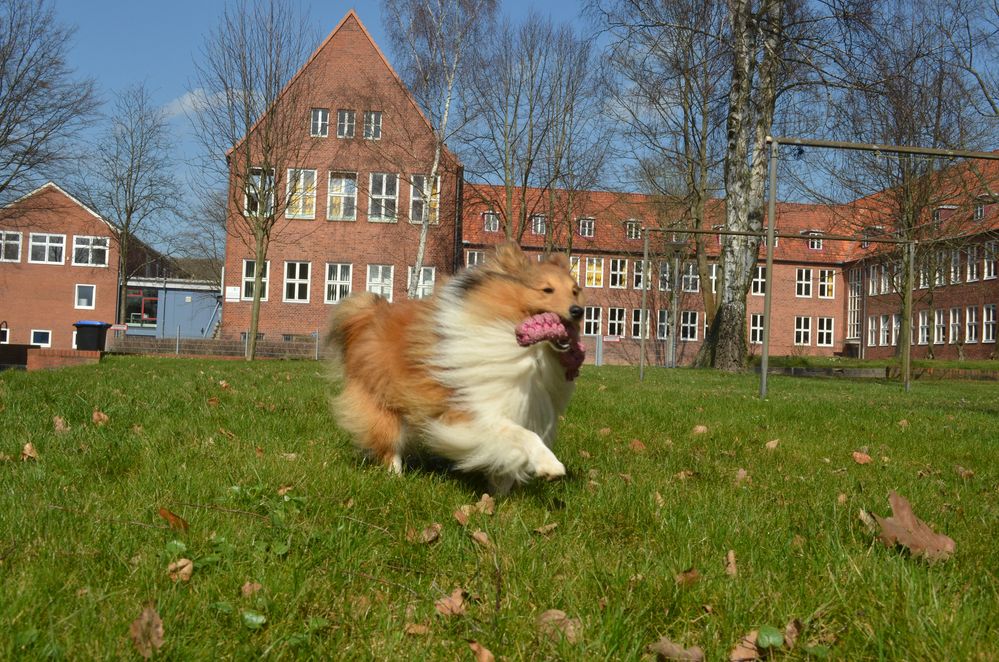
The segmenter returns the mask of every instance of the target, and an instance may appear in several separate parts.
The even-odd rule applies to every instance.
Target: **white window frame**
[[[805,316],[795,316],[794,321],[794,346],[811,346],[811,317]]]
[[[8,327],[0,327],[0,345],[9,344],[10,337],[10,333],[11,329]]]
[[[333,263],[327,262],[325,266],[324,303],[329,304],[337,304],[350,295],[352,291],[353,263]]]
[[[975,221],[980,221],[984,219],[985,215],[985,202],[974,202],[973,219]]]
[[[681,289],[683,292],[694,293],[700,292],[700,276],[698,271],[696,262],[685,262],[683,265],[683,272],[681,276]]]
[[[423,188],[427,175],[417,174],[412,176],[410,184],[411,188],[409,217],[411,223],[419,224],[423,222],[427,207],[423,198]],[[440,191],[441,177],[436,176],[429,206],[430,214],[430,224],[438,225],[440,221]]]
[[[878,315],[868,315],[867,344],[868,347],[873,347],[877,345],[878,333]]]
[[[337,138],[344,139],[351,139],[355,137],[356,113],[353,109],[337,109]]]
[[[823,241],[821,237],[814,236],[816,233],[809,233],[808,244],[809,251],[810,250],[818,251],[822,250],[823,245]]]
[[[672,267],[669,261],[664,260],[659,263],[658,286],[658,291],[671,291],[673,286]]]
[[[644,287],[650,290],[650,275],[649,270],[651,260],[647,261],[636,259],[633,262],[633,278],[632,289],[640,290]]]
[[[380,140],[382,136],[382,123],[383,115],[382,111],[366,110],[364,113],[363,138],[367,140]]]
[[[940,308],[934,309],[933,340],[933,344],[937,345],[946,343],[947,329],[947,320],[946,318],[947,310]]]
[[[847,323],[847,340],[855,339],[859,340],[861,336],[862,326],[860,311],[860,307],[863,294],[862,277],[863,279],[862,269],[854,267],[849,271],[848,280]]]
[[[595,229],[595,219],[592,217],[583,217],[578,219],[578,230],[579,236],[590,238],[594,237]]]
[[[255,276],[255,265],[256,261],[251,259],[244,259],[243,262],[241,276],[241,301],[252,301],[252,287]],[[260,301],[265,303],[268,299],[268,284],[270,271],[269,266],[270,260],[266,260],[264,264],[264,274],[262,275],[261,284],[262,291]],[[254,264],[254,273],[248,276],[247,271],[248,264]],[[246,295],[249,290],[250,296]]]
[[[891,334],[891,346],[898,346],[898,339],[901,328],[901,314],[896,313],[891,316],[892,321]],[[911,336],[911,328],[910,330],[910,338]]]
[[[818,299],[835,299],[835,283],[836,273],[834,269],[820,269],[818,273]]]
[[[641,240],[641,223],[636,220],[629,220],[625,222],[625,235],[627,240]]]
[[[930,331],[929,310],[925,309],[918,312],[918,321],[917,328],[918,332],[917,337],[917,345],[929,345]]]
[[[263,167],[251,167],[245,183],[243,213],[248,216],[262,218],[270,215],[274,212],[275,194],[274,169],[268,169],[269,176],[265,176]],[[268,199],[265,208],[261,211],[259,200],[262,189],[266,189]],[[250,192],[251,188],[255,190],[254,204],[257,208],[252,210]]]
[[[631,337],[637,339],[641,339],[641,330],[643,315],[643,310],[639,308],[632,309],[631,322]],[[645,338],[649,339],[650,319],[649,311],[647,309],[644,311],[645,331]]]
[[[816,347],[833,347],[835,339],[835,317],[816,317]]]
[[[997,270],[997,258],[999,258],[999,242],[995,241],[989,241],[984,244],[983,269],[983,279],[988,280],[997,278],[999,275],[999,270]]]
[[[966,282],[970,283],[978,281],[980,277],[980,270],[978,258],[978,246],[968,246],[965,251],[966,257]]]
[[[484,262],[485,252],[481,250],[467,250],[465,262],[466,267],[474,267],[480,265]]]
[[[607,336],[625,337],[626,309],[621,307],[608,307],[608,315]]]
[[[368,264],[367,267],[365,290],[381,296],[391,302],[393,297],[394,273],[394,265],[388,264]],[[377,273],[377,277],[373,278],[373,268]],[[385,273],[387,269],[388,277],[386,278]]]
[[[529,218],[531,229],[531,234],[534,235],[542,236],[546,234],[547,224],[547,219],[545,214],[532,214]]]
[[[749,344],[754,345],[762,345],[764,332],[764,315],[761,313],[750,313],[749,334]]]
[[[671,331],[670,317],[668,309],[660,308],[657,312],[657,323],[656,340],[664,340],[668,339]]]
[[[286,218],[293,219],[311,220],[315,218],[317,190],[317,173],[316,169],[300,168],[288,168],[287,173],[286,191],[287,197],[285,212]],[[311,187],[307,181],[311,176]]]
[[[751,286],[751,294],[754,296],[764,296],[766,288],[766,265],[757,265],[754,269],[754,273]]]
[[[996,343],[997,316],[997,304],[983,304],[982,343]]]
[[[608,287],[611,289],[625,289],[627,286],[628,260],[625,258],[610,258],[609,267],[609,272]]]
[[[357,208],[358,188],[357,184],[358,176],[356,172],[342,171],[330,171],[328,178],[327,207],[327,220],[338,221],[355,221],[357,214]],[[348,214],[342,213],[334,215],[333,211],[337,206],[343,211],[349,202],[352,213]],[[349,191],[351,181],[353,190]]]
[[[433,294],[435,285],[436,268],[432,266],[424,266],[421,268],[420,283],[417,285],[416,298],[419,299],[427,298]],[[414,267],[409,265],[407,273],[407,291],[412,285],[412,281],[414,273]]]
[[[65,264],[66,256],[66,239],[67,235],[54,233],[30,233],[29,238],[28,263],[35,264],[45,264],[60,265]],[[33,259],[32,253],[36,245],[43,248],[45,253],[45,259],[41,260],[37,260]],[[61,259],[57,260],[48,260],[49,249],[57,246],[60,248]],[[62,243],[53,242],[53,238],[59,238]],[[45,239],[37,243],[35,239],[41,239]]]
[[[582,335],[592,337],[601,335],[602,329],[602,308],[598,306],[586,306],[584,309],[584,314],[582,331]]]
[[[29,345],[45,348],[50,348],[52,344],[52,331],[43,329],[31,329],[29,336]],[[39,343],[35,342],[35,333],[41,333],[48,334],[48,340],[44,343]]]
[[[311,294],[311,262],[290,260],[284,262],[283,276],[282,299],[283,303],[309,303]],[[289,286],[293,291],[293,296],[289,297]],[[290,275],[290,270],[294,270],[294,275]],[[304,266],[305,275],[301,274]]]
[[[13,231],[0,231],[0,262],[5,262],[18,263],[21,261],[22,249],[22,233]],[[16,256],[12,257],[9,247],[16,247]]]
[[[329,131],[329,120],[330,112],[328,108],[312,108],[310,122],[310,137],[328,137]]]
[[[96,307],[96,284],[82,284],[75,284],[74,289],[74,309],[94,310]],[[91,305],[80,305],[80,288],[91,288],[91,297],[90,295]]]
[[[882,314],[879,318],[878,346],[888,346],[893,344],[893,340],[892,317],[888,314]]]
[[[397,222],[398,211],[399,176],[393,173],[372,172],[369,177],[369,197],[368,220],[372,222]],[[389,181],[393,183],[394,187],[393,193],[387,195]],[[390,215],[385,214],[386,208],[390,202],[392,210]],[[379,213],[375,214],[376,200]],[[376,189],[376,180],[378,184]]]
[[[695,310],[683,310],[680,312],[679,333],[678,339],[682,342],[694,342],[698,341],[699,333],[699,326],[698,322],[699,316],[699,312]]]
[[[956,344],[961,342],[961,309],[958,307],[951,307],[949,311],[948,344]]]
[[[961,277],[962,271],[961,266],[961,261],[962,251],[959,249],[952,249],[950,259],[950,283],[957,284],[961,282]]]
[[[965,335],[964,342],[968,344],[976,344],[979,342],[978,323],[978,310],[977,306],[968,306],[965,310]]]
[[[798,298],[812,298],[812,268],[796,268],[796,279],[795,296]]]
[[[584,287],[589,288],[603,288],[603,269],[604,261],[602,257],[587,257],[585,264],[585,278]]]
[[[106,237],[82,235],[74,235],[73,239],[72,266],[108,267],[108,256],[110,248],[110,238]],[[94,251],[103,251],[104,258],[103,262],[93,262]],[[88,257],[88,261],[77,261],[77,250],[85,251]]]
[[[710,263],[709,266],[709,277],[711,288],[712,294],[717,293],[718,269],[719,265],[716,263]]]

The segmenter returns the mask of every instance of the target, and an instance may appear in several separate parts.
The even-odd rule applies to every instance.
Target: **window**
[[[819,270],[818,281],[818,297],[824,299],[833,299],[835,296],[835,271],[831,269],[824,269]]]
[[[971,282],[978,281],[980,276],[979,271],[978,248],[977,246],[971,246],[966,249],[966,257],[967,261],[966,270],[966,281]]]
[[[608,335],[611,336],[623,337],[625,334],[625,308],[612,307],[608,309]]]
[[[847,339],[854,339],[859,340],[861,333],[861,322],[860,311],[862,296],[862,272],[860,268],[852,268],[849,273],[848,297],[847,320]]]
[[[997,304],[987,304],[983,306],[983,316],[982,339],[982,343],[996,343],[997,310]]]
[[[570,256],[569,260],[570,264],[570,274],[575,281],[579,282],[579,270],[580,258],[577,256]]]
[[[32,329],[30,336],[31,340],[29,344],[45,348],[51,346],[51,330],[36,330]]]
[[[699,274],[697,270],[697,264],[693,262],[688,262],[684,264],[681,282],[682,292],[700,292],[700,283]]]
[[[65,235],[49,234],[42,234],[30,233],[29,263],[37,263],[64,264]]]
[[[274,172],[271,168],[265,174],[262,168],[250,168],[250,173],[247,179],[244,203],[244,210],[246,215],[251,216],[264,217],[273,215],[275,190]],[[261,204],[262,199],[265,203]]]
[[[626,221],[625,226],[626,238],[630,240],[636,240],[641,239],[641,226],[639,222],[631,220],[633,221]]]
[[[798,268],[796,272],[796,297],[809,298],[812,296],[812,269],[808,268]]]
[[[942,286],[946,285],[946,265],[948,260],[946,251],[941,250],[936,252],[936,263],[934,273],[934,286]]]
[[[544,235],[546,232],[546,216],[539,214],[535,214],[530,217],[532,234],[537,235]]]
[[[109,237],[74,236],[73,260],[72,265],[107,266],[108,262]]]
[[[338,303],[350,295],[352,288],[352,264],[348,263],[327,263],[326,268],[325,291],[325,303],[332,304]]]
[[[609,287],[613,289],[622,289],[626,287],[627,277],[627,260],[623,258],[610,258]]]
[[[934,309],[934,323],[933,344],[944,344],[946,341],[947,323],[946,318],[946,310],[942,309]]]
[[[599,307],[594,307],[586,306],[584,313],[583,335],[588,336],[597,336],[601,334],[601,315],[602,309]]]
[[[717,293],[718,269],[718,263],[713,263],[709,265],[709,272],[710,288],[712,293]]]
[[[287,193],[288,199],[286,210],[286,217],[300,219],[315,219],[316,185],[316,171],[308,169],[288,169]]]
[[[679,339],[683,341],[697,341],[698,337],[698,311],[692,311],[687,310],[681,311],[680,320]]]
[[[657,332],[656,337],[660,340],[664,340],[668,338],[670,334],[670,327],[669,312],[665,309],[659,309],[657,316]]]
[[[954,249],[951,251],[950,272],[950,283],[961,283],[961,253],[960,249]]]
[[[329,110],[322,108],[313,108],[311,111],[311,116],[310,135],[314,137],[327,137],[329,125]]]
[[[483,263],[484,259],[484,251],[478,250],[468,250],[466,253],[466,266],[471,267],[477,266]]]
[[[242,300],[253,300],[253,290],[255,275],[255,260],[243,260],[243,275]],[[268,271],[269,261],[264,263],[261,273],[261,292],[260,301],[267,301],[268,289]]]
[[[901,328],[901,315],[896,313],[892,315],[891,342],[891,346],[897,346],[899,333]],[[911,337],[911,328],[910,330],[910,339]]]
[[[873,315],[868,317],[868,329],[867,346],[872,347],[877,344],[878,332],[878,317]]]
[[[750,315],[749,342],[752,345],[760,345],[763,343],[764,327],[764,314],[754,313]]]
[[[96,286],[91,284],[78,284],[75,286],[74,307],[78,309],[95,309],[95,298]]]
[[[636,289],[648,288],[649,286],[645,277],[648,275],[649,265],[642,260],[634,260],[633,273],[633,288]]]
[[[483,212],[484,232],[500,232],[500,221],[499,214],[494,211]]]
[[[949,312],[949,329],[948,344],[955,344],[960,342],[961,318],[961,312],[960,308],[951,308]]]
[[[823,241],[818,235],[821,233],[813,232],[809,232],[808,247],[811,250],[821,250],[823,245]]]
[[[817,317],[817,332],[816,345],[820,347],[832,347],[834,343],[834,318],[830,317]]]
[[[997,278],[997,252],[999,252],[999,242],[993,241],[989,241],[984,244],[983,279],[993,279]]]
[[[355,137],[355,110],[339,109],[337,112],[337,137],[349,139]]]
[[[394,269],[394,265],[388,265],[370,264],[367,269],[367,275],[366,290],[386,298],[388,301],[392,301]]]
[[[671,291],[672,289],[673,280],[671,276],[671,266],[669,262],[664,261],[659,264],[659,270],[658,287],[660,291]]]
[[[585,287],[598,288],[603,287],[603,258],[593,257],[586,257]]]
[[[887,263],[882,263],[879,267],[879,294],[888,294],[891,290],[891,285],[892,281],[889,266]]]
[[[331,172],[329,176],[327,211],[327,219],[332,220],[354,220],[356,216],[357,188],[357,173]]]
[[[965,343],[978,343],[978,308],[975,306],[970,306],[966,308],[965,329]]]
[[[375,140],[380,140],[382,133],[382,111],[364,111],[364,120],[363,135],[364,139]]]
[[[310,262],[285,262],[284,295],[284,302],[291,302],[308,303],[309,299],[310,271]]]
[[[0,327],[0,344],[9,344],[9,340],[10,336],[9,334],[10,330],[8,327]]]
[[[411,183],[411,199],[410,218],[411,222],[420,223],[427,221],[435,224],[439,222],[440,186],[440,178],[436,176],[430,196],[429,206],[424,197],[424,188],[427,184],[428,175],[413,175]]]
[[[756,266],[754,272],[751,288],[752,295],[758,296],[762,296],[765,294],[766,284],[766,266]]]
[[[632,310],[631,335],[634,338],[641,338],[642,336],[643,311],[637,308]],[[645,317],[645,332],[644,337],[649,338],[649,325],[648,321],[649,315],[649,311],[645,310],[644,319]]]
[[[0,231],[0,262],[20,262],[21,238],[21,232]]]
[[[595,224],[595,218],[581,218],[579,221],[579,236],[591,238],[594,236]]]
[[[917,343],[920,345],[927,345],[929,342],[929,333],[930,329],[929,318],[929,310],[921,310],[918,314],[918,330]]]
[[[435,282],[435,267],[429,267],[425,266],[421,268],[419,282],[416,289],[416,298],[426,298],[433,294]],[[412,285],[414,267],[409,267],[407,277],[407,288]]]
[[[134,288],[130,287],[126,289],[125,306],[126,319],[129,326],[152,328],[156,327],[157,323],[159,300],[159,292],[157,288]]]
[[[887,314],[883,314],[880,316],[879,337],[879,346],[887,346],[892,344],[892,334],[891,317]]]
[[[917,289],[925,289],[929,287],[929,272],[930,272],[928,259],[924,257],[919,263],[917,267],[918,275],[918,282]]]
[[[794,346],[807,346],[811,344],[810,336],[811,332],[811,317],[796,316],[794,324]]]
[[[398,178],[396,174],[382,173],[372,173],[370,177],[371,184],[370,189],[369,212],[368,217],[370,221],[394,221],[396,217],[398,190]]]

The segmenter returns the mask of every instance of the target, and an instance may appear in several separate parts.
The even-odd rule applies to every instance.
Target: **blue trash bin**
[[[76,348],[82,350],[103,351],[105,347],[107,329],[112,325],[104,322],[89,320],[82,320],[74,323],[74,327],[77,329]]]

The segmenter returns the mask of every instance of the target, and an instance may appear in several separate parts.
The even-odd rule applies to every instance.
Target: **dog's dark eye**
[[[556,290],[552,287],[545,287],[544,289],[543,287],[543,292],[549,294],[553,294]]]

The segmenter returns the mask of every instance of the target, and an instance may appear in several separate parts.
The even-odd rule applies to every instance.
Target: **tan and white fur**
[[[565,348],[545,341],[524,348],[517,343],[515,329],[522,321],[538,313],[552,312],[577,329],[583,313],[581,294],[564,255],[553,255],[540,262],[529,260],[515,243],[500,245],[481,266],[462,271],[447,282],[429,299],[392,303],[371,293],[356,294],[338,305],[332,317],[328,339],[338,356],[345,386],[334,402],[335,417],[360,449],[395,472],[401,472],[406,450],[419,450],[451,460],[459,470],[485,473],[495,493],[506,493],[513,485],[533,478],[554,479],[565,475],[565,468],[552,451],[560,417],[566,409],[574,387],[557,355]]]

